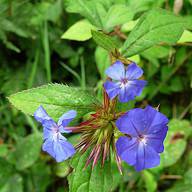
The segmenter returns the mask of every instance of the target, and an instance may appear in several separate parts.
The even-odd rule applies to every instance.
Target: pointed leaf
[[[122,4],[116,4],[118,5],[113,5],[109,10],[107,13],[107,14],[104,19],[104,27],[107,31],[111,31],[114,26],[120,25],[125,23],[131,20],[132,19],[134,14],[133,13],[130,8]]]
[[[77,22],[73,25],[63,34],[61,38],[64,39],[74,40],[79,41],[84,41],[90,39],[92,37],[91,32],[92,29],[96,29],[96,27],[91,24],[86,20],[81,20]]]
[[[75,155],[71,162],[72,167],[74,168],[72,174],[68,175],[69,187],[69,192],[94,192],[98,191],[107,192],[111,191],[112,184],[112,180],[111,165],[109,161],[105,163],[104,167],[101,167],[101,163],[99,161],[97,164],[92,171],[90,164],[84,171],[83,167],[84,168],[88,154],[86,153],[81,156],[80,157],[80,153]]]
[[[148,48],[149,48],[154,45],[162,43],[171,44],[173,44],[177,42],[181,36],[187,24],[185,23],[187,22],[184,18],[177,16],[176,16],[169,12],[161,9],[155,9],[148,12],[142,16],[137,24],[134,28],[129,35],[128,39],[125,42],[122,48],[122,52],[124,56],[128,57],[136,54],[143,51]]]
[[[37,108],[41,105],[45,108],[48,113],[53,119],[57,121],[60,116],[65,112],[69,110],[77,110],[79,116],[80,116],[86,113],[94,110],[96,104],[98,104],[96,98],[92,95],[86,90],[83,90],[79,88],[70,87],[65,85],[57,84],[48,84],[50,85],[46,85],[39,87],[35,88],[26,90],[12,95],[8,98],[11,103],[18,109],[27,114],[32,115],[33,115]]]
[[[95,42],[100,46],[110,52],[116,50],[114,49],[119,47],[116,41],[111,37],[106,34],[105,34],[102,32],[92,30],[92,36]]]

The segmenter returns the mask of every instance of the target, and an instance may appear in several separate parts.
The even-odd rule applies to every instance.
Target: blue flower
[[[166,136],[168,128],[167,125],[168,121],[167,117],[153,108],[148,105],[145,109],[141,109],[137,108],[129,111],[118,119],[116,123],[117,128],[123,133],[128,135],[119,138],[116,143],[117,152],[121,159],[128,163],[130,165],[134,166],[137,171],[140,171],[147,168],[151,168],[157,166],[160,162],[160,158],[159,153],[162,153],[164,149],[163,142]]]
[[[42,147],[43,151],[45,151],[49,154],[59,162],[63,161],[74,155],[75,151],[75,150],[72,144],[67,141],[67,139],[60,133],[67,133],[71,132],[65,129],[65,128],[73,119],[76,115],[76,111],[72,110],[69,111],[63,114],[60,118],[57,124],[55,123],[51,117],[49,117],[45,110],[41,105],[36,111],[34,114],[35,119],[42,124],[43,128],[43,132],[44,142]]]
[[[112,99],[118,96],[120,102],[127,102],[134,99],[135,97],[140,95],[144,86],[146,85],[146,81],[142,80],[138,80],[142,75],[143,74],[143,70],[134,63],[131,63],[126,69],[124,66],[120,61],[116,61],[115,63],[106,70],[106,74],[113,80],[111,81],[107,81],[104,83],[104,87],[110,99]]]

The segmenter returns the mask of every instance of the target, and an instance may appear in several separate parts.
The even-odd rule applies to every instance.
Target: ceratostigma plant
[[[106,70],[107,80],[103,86],[103,105],[98,107],[97,108],[95,113],[91,114],[88,120],[81,122],[78,126],[68,127],[67,126],[72,119],[76,116],[76,112],[72,110],[62,115],[57,124],[48,116],[44,109],[40,106],[37,110],[34,115],[37,121],[38,121],[44,126],[44,139],[43,150],[47,152],[59,162],[70,158],[75,152],[74,148],[66,139],[61,133],[67,133],[71,132],[76,133],[81,133],[81,141],[74,147],[82,154],[91,148],[91,150],[85,165],[86,168],[92,161],[92,169],[101,157],[101,164],[104,165],[106,159],[109,158],[111,149],[113,151],[120,173],[122,173],[121,162],[122,159],[130,165],[134,166],[137,171],[140,171],[147,168],[151,168],[159,165],[160,161],[159,153],[162,153],[164,149],[163,144],[168,128],[168,119],[154,108],[148,106],[144,109],[133,109],[125,113],[116,112],[116,102],[128,102],[141,94],[142,90],[146,84],[146,81],[138,79],[143,75],[143,70],[133,62],[126,62],[127,66],[124,65],[122,61],[117,60]]]

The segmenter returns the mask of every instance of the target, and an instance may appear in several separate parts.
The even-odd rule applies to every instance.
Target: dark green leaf
[[[59,117],[65,112],[69,110],[73,109],[78,111],[78,115],[80,116],[86,113],[94,110],[95,104],[97,104],[97,101],[94,96],[90,94],[87,90],[85,91],[79,88],[70,87],[65,85],[57,84],[50,84],[48,85],[43,86],[36,88],[30,89],[14,94],[9,97],[9,101],[18,109],[22,111],[27,114],[33,115],[37,108],[41,105],[46,109],[48,113],[53,119],[58,120]]]
[[[12,175],[14,170],[12,165],[5,160],[6,159],[0,158],[0,190],[1,192],[1,188],[5,183],[11,176]]]
[[[111,37],[107,35],[102,32],[92,30],[92,36],[95,42],[100,46],[110,52],[116,50],[114,49],[119,47],[116,41]]]
[[[51,172],[51,168],[50,164],[48,167],[45,161],[41,161],[43,160],[41,158],[40,161],[38,161],[34,164],[33,165],[29,170],[28,183],[28,188],[27,186],[28,191],[34,191],[41,192],[45,192],[47,187],[53,180],[53,173]],[[32,175],[33,177],[30,176]]]
[[[103,80],[106,77],[105,72],[105,71],[110,65],[110,61],[109,54],[106,50],[101,47],[97,47],[95,53],[95,57],[97,68],[99,72],[99,73]]]
[[[113,179],[111,171],[111,166],[110,162],[105,162],[105,163],[104,167],[101,167],[101,163],[99,161],[92,171],[91,166],[89,166],[84,170],[85,163],[88,156],[86,152],[85,154],[81,156],[78,154],[72,159],[71,166],[74,168],[72,174],[68,175],[69,187],[69,192],[108,192],[111,190],[112,184],[112,179]]]

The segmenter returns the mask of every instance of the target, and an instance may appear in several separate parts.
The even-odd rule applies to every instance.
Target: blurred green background
[[[105,79],[104,71],[110,64],[109,54],[95,44],[88,29],[95,28],[94,19],[90,20],[82,8],[90,3],[100,11],[99,16],[104,8],[106,12],[114,5],[127,7],[127,19],[122,20],[121,24],[107,31],[111,33],[121,43],[131,30],[142,13],[158,6],[184,16],[192,16],[192,0],[105,0],[99,1],[70,0],[0,0],[0,192],[55,192],[68,191],[68,183],[66,177],[71,170],[67,162],[57,164],[51,158],[41,151],[41,137],[34,134],[42,130],[32,118],[23,114],[11,106],[6,97],[19,91],[52,82],[84,87],[93,88],[100,100],[102,84]],[[182,192],[192,192],[192,128],[190,122],[192,118],[192,74],[192,35],[191,31],[186,31],[175,46],[155,46],[131,58],[144,69],[144,78],[148,81],[148,85],[144,90],[141,96],[137,97],[136,101],[129,102],[126,107],[120,106],[123,111],[135,106],[142,107],[148,104],[155,106],[160,105],[160,110],[170,118],[169,133],[165,142],[165,151],[161,157],[161,163],[159,167],[138,173],[128,166],[124,175],[120,176],[114,163],[113,171],[114,175],[113,191],[136,191],[140,192],[145,191],[151,192],[155,191]]]

